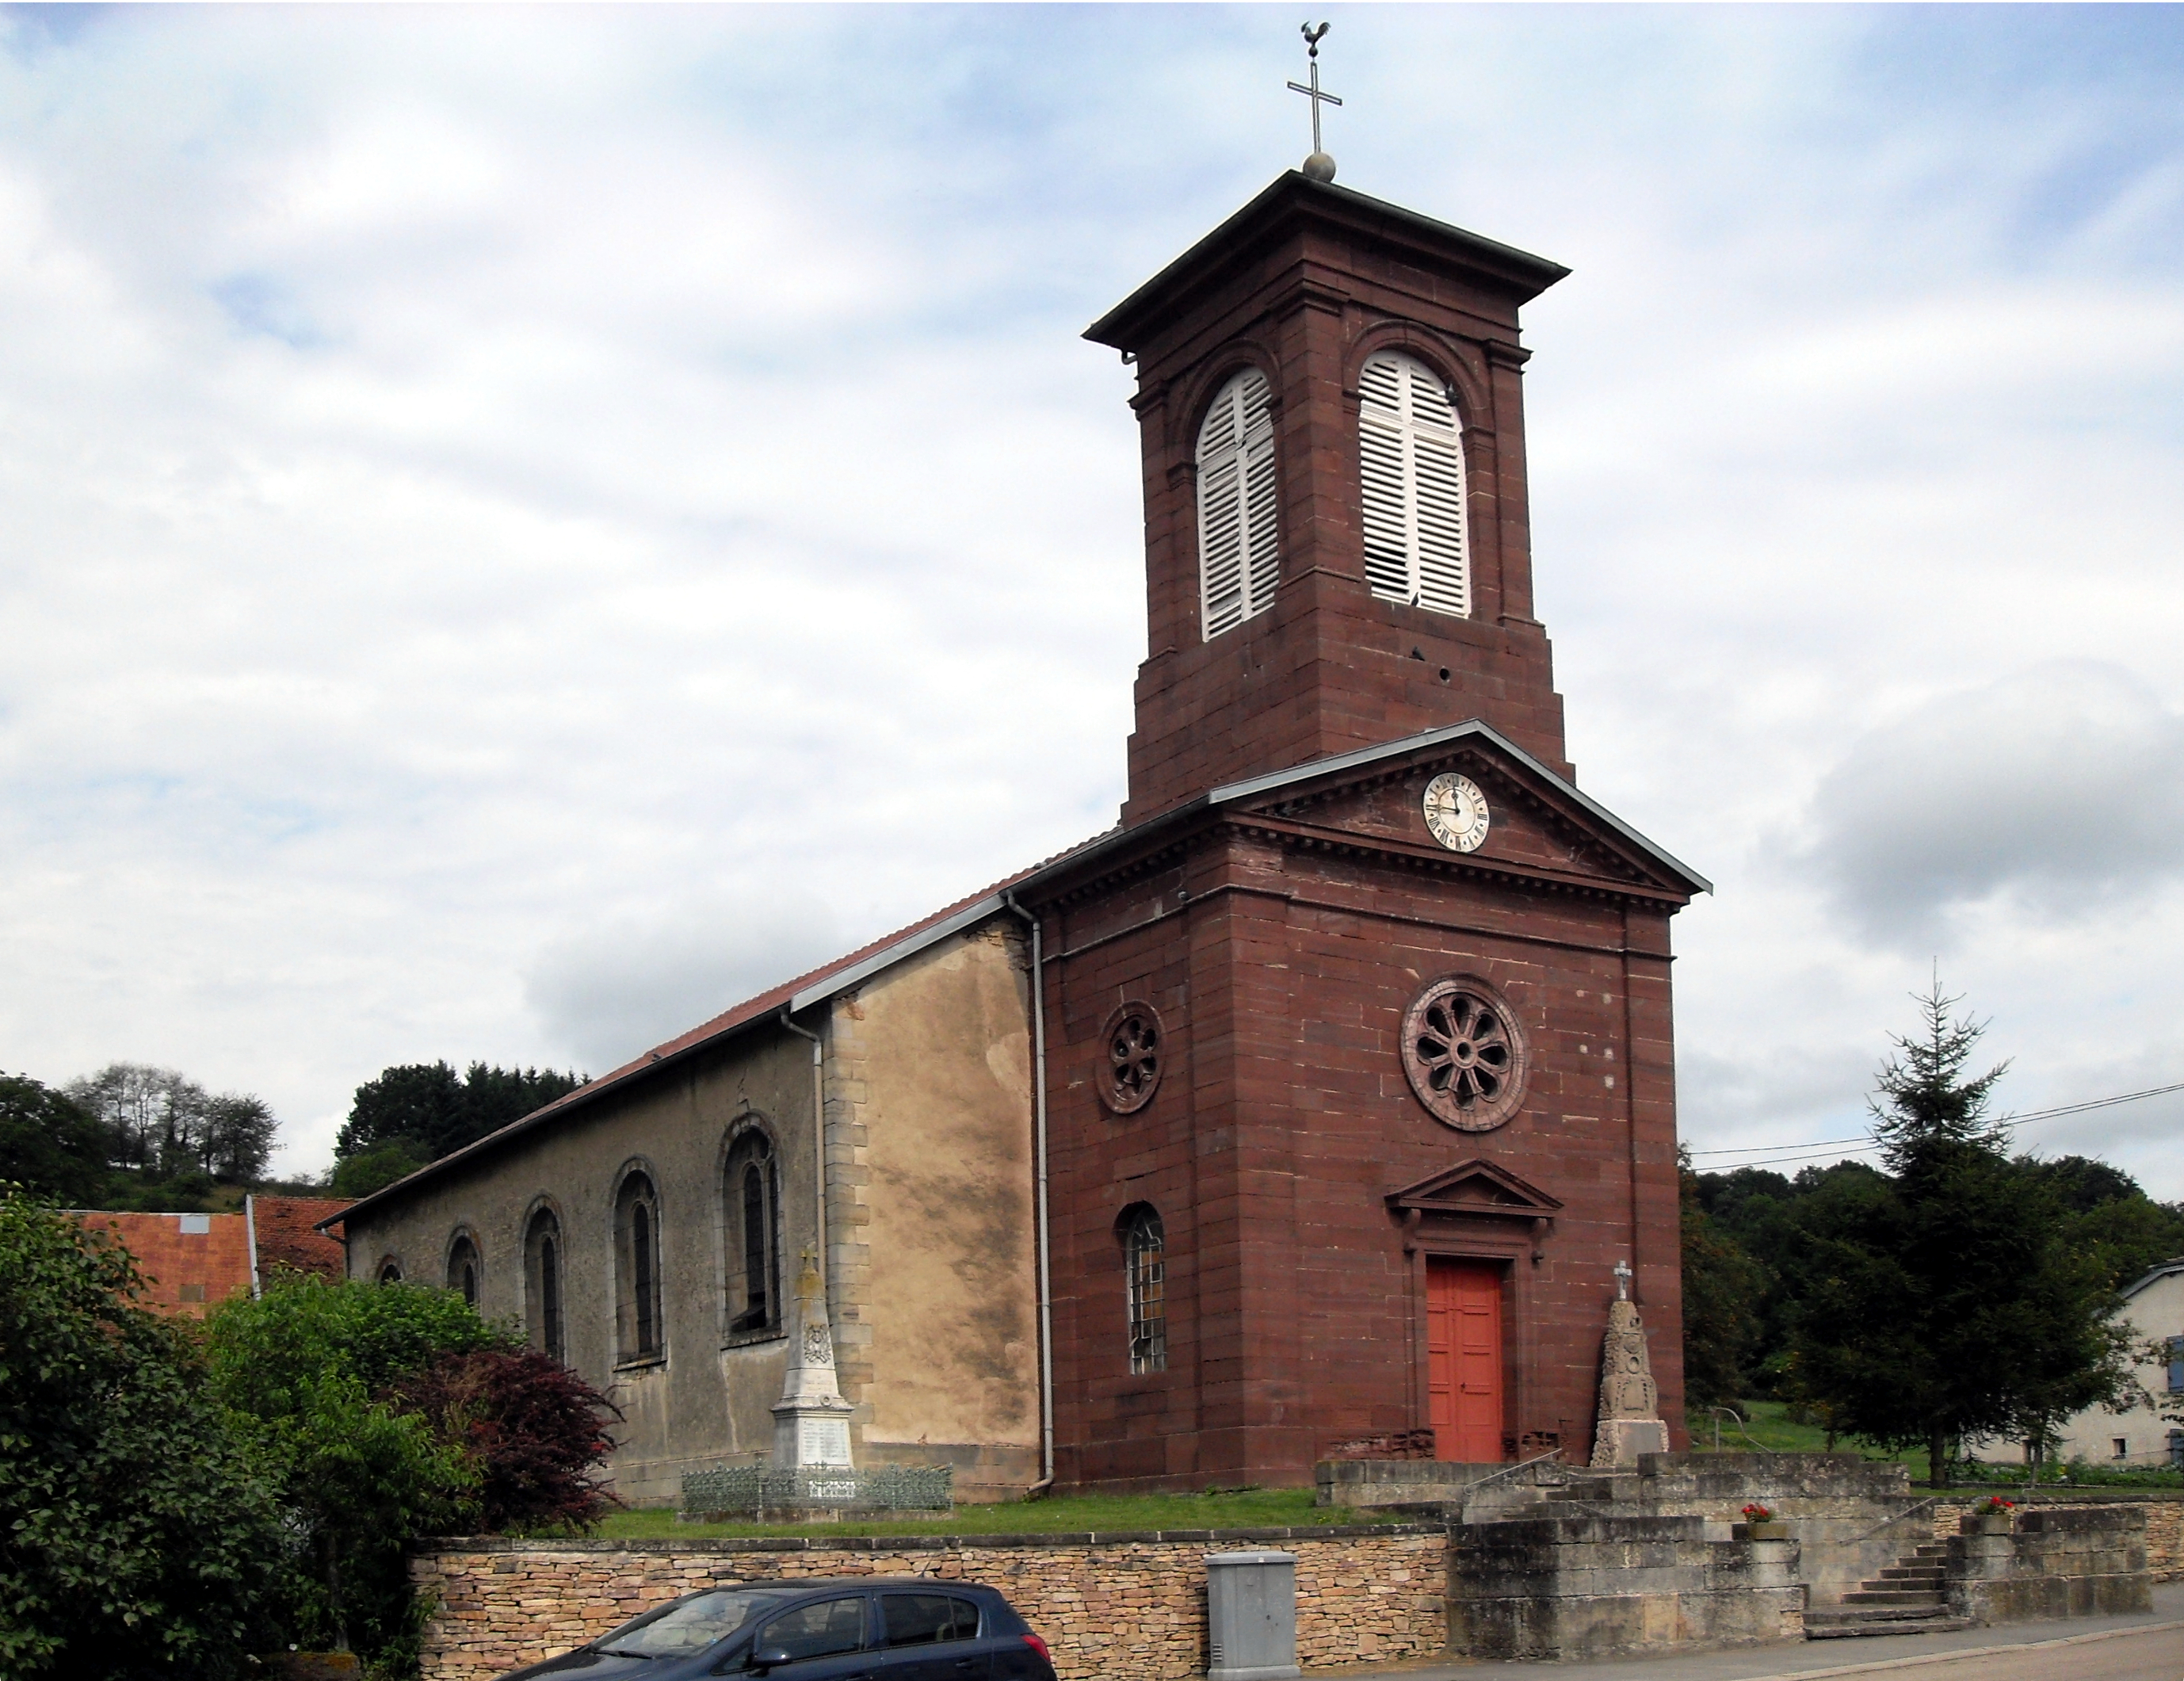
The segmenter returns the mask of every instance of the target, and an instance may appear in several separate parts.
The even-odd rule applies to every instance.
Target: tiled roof
[[[330,1232],[316,1230],[316,1222],[334,1219],[348,1204],[348,1199],[270,1197],[251,1198],[248,1208],[253,1225],[257,1272],[261,1280],[276,1268],[284,1267],[338,1280],[346,1275],[345,1251],[339,1237],[338,1222]]]
[[[156,1312],[201,1318],[213,1304],[251,1289],[250,1257],[246,1218],[241,1214],[192,1215],[166,1213],[78,1211],[77,1217],[93,1228],[107,1227],[136,1259],[147,1286],[139,1303]]]

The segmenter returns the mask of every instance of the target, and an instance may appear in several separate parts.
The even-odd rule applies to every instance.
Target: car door
[[[866,1594],[855,1593],[809,1602],[775,1616],[759,1630],[751,1646],[750,1668],[756,1670],[760,1655],[777,1651],[786,1658],[763,1669],[769,1681],[863,1681],[874,1675],[874,1661],[882,1655],[867,1649],[866,1626],[870,1616]]]
[[[878,1624],[874,1681],[985,1681],[990,1672],[990,1656],[980,1635],[980,1610],[976,1601],[946,1591],[883,1591],[877,1595]]]

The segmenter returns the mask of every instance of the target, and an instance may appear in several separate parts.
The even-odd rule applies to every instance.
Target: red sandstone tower
[[[1043,927],[1054,1209],[1057,1442],[1063,1483],[1151,1487],[1308,1482],[1315,1460],[1358,1445],[1468,1460],[1590,1449],[1597,1356],[1617,1262],[1633,1265],[1667,1417],[1680,1414],[1678,1222],[1668,920],[1705,882],[1576,790],[1544,629],[1533,616],[1517,311],[1566,270],[1407,210],[1290,172],[1094,326],[1088,336],[1136,360],[1144,457],[1149,623],[1122,830],[1027,885]]]

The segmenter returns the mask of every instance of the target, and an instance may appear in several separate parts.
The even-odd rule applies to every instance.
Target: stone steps
[[[1808,1610],[1805,1619],[1807,1639],[1821,1639],[1951,1632],[1970,1627],[1970,1620],[1947,1614],[1942,1544],[1923,1544],[1853,1591],[1844,1594],[1837,1606]]]
[[[1939,1609],[1880,1607],[1866,1610],[1809,1611],[1805,1617],[1806,1636],[1809,1640],[1953,1632],[1970,1627],[1970,1619],[1949,1617]]]

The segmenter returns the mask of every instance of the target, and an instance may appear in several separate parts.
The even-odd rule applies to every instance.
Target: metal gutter
[[[792,996],[786,1008],[797,1013],[855,986],[866,979],[940,941],[1005,911],[1005,895],[994,893],[942,921],[920,930]]]
[[[1026,1490],[1027,1499],[1042,1494],[1053,1487],[1056,1472],[1052,1349],[1045,1020],[1044,1007],[1043,922],[1035,913],[1023,910],[1011,889],[1002,895],[1008,910],[1028,923],[1030,930],[1033,1018],[1035,1226],[1035,1288],[1041,1423],[1042,1477]]]

